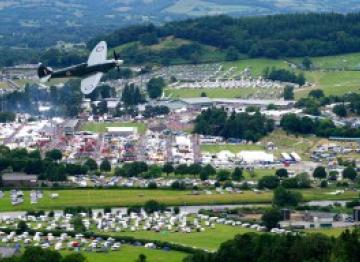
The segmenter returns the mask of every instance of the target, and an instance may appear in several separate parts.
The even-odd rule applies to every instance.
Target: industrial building
[[[17,173],[9,173],[7,174],[3,174],[2,177],[2,182],[4,187],[33,187],[37,185],[38,179],[37,181],[37,176],[33,175],[29,175]]]

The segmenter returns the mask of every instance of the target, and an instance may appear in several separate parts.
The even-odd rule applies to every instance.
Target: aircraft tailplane
[[[40,79],[40,80],[45,82],[49,80],[53,71],[51,68],[47,67],[42,64],[40,64],[37,71],[38,75],[38,76]]]

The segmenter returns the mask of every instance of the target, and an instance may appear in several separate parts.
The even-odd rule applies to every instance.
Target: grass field
[[[238,227],[234,227],[226,225],[216,225],[216,229],[211,229],[207,228],[204,232],[192,233],[189,234],[177,232],[162,232],[158,233],[151,231],[126,232],[112,233],[109,235],[116,236],[130,236],[141,239],[157,240],[169,242],[179,244],[186,246],[194,247],[213,251],[219,248],[220,244],[228,240],[232,239],[235,235],[242,234],[249,232],[256,232],[255,230],[247,228]]]
[[[284,61],[280,59],[279,60],[260,58],[256,58],[258,59],[244,59],[232,62],[225,62],[224,65],[224,69],[228,69],[233,67],[237,68],[233,71],[236,73],[241,73],[245,68],[249,68],[254,76],[261,76],[265,68],[270,67],[268,68],[274,67],[278,68],[289,69],[289,65]]]
[[[261,150],[265,149],[260,145],[256,145],[236,144],[204,144],[200,146],[202,152],[217,153],[223,150],[227,150],[233,153],[237,153],[242,150]]]
[[[332,237],[338,237],[342,232],[346,230],[346,228],[322,228],[320,229],[309,229],[303,230],[303,232],[308,233],[319,233]]]
[[[315,84],[315,88],[319,88],[323,90],[326,95],[341,95],[349,92],[353,92],[360,93],[360,88],[359,84],[360,80],[360,71],[346,71],[326,72],[314,71],[312,72],[306,72],[306,76],[307,80]],[[311,89],[308,88],[306,89],[295,90],[295,98],[298,99],[302,97],[306,96]]]
[[[181,46],[187,44],[191,43],[191,41],[179,38],[176,38],[172,36],[168,37],[167,37],[160,39],[159,43],[153,45],[147,46],[143,46],[139,41],[135,41],[128,43],[112,48],[108,50],[108,56],[113,56],[113,51],[120,52],[127,48],[131,47],[132,46],[139,45],[143,48],[147,48],[151,50],[160,51],[160,50],[176,48]]]
[[[256,180],[256,181],[260,179],[265,176],[270,176],[274,175],[276,170],[274,169],[255,169],[253,173],[249,173],[248,171],[244,171],[243,174],[245,180],[249,180],[253,181]]]
[[[168,251],[147,249],[143,247],[136,247],[127,245],[123,245],[119,251],[109,252],[105,253],[85,252],[81,252],[86,258],[88,262],[136,262],[140,254],[144,254],[147,258],[146,262],[180,262],[188,255],[185,253],[174,251]],[[63,255],[72,253],[70,252],[62,252]]]
[[[272,200],[272,192],[270,191],[258,194],[251,191],[246,191],[241,194],[216,194],[208,195],[204,194],[198,195],[194,195],[189,191],[160,190],[122,189],[79,189],[75,190],[60,190],[56,191],[60,196],[56,199],[50,199],[50,193],[55,191],[44,190],[44,198],[40,200],[37,204],[30,204],[29,191],[25,191],[25,200],[23,205],[12,206],[10,200],[9,193],[6,192],[5,197],[0,200],[0,211],[17,211],[37,209],[44,209],[48,210],[55,209],[63,209],[64,207],[75,206],[102,207],[106,206],[113,207],[118,207],[142,204],[149,200],[153,199],[168,205],[201,205],[224,204],[270,203]],[[332,195],[328,193],[334,191],[330,189],[317,189],[301,190],[305,201],[316,200],[346,200],[358,198],[358,192],[351,191],[347,191],[343,194],[339,195]]]
[[[310,151],[315,145],[320,140],[314,136],[303,136],[287,135],[285,131],[281,130],[277,130],[262,139],[261,141],[265,146],[269,142],[273,142],[276,146],[278,150],[275,150],[275,154],[278,158],[282,152],[290,153],[295,151],[305,160],[310,159]]]
[[[351,70],[359,70],[360,68],[360,53],[352,53],[348,54],[342,55],[329,56],[319,57],[315,57],[311,58],[312,61],[315,67],[321,69],[330,69]],[[289,59],[292,61],[296,63],[300,63],[302,62],[302,58],[297,58],[295,59]]]
[[[136,47],[140,49],[149,51],[156,52],[167,50],[174,50],[182,46],[190,44],[195,42],[186,39],[178,38],[171,36],[159,38],[159,42],[155,44],[151,45],[144,45],[139,41],[135,41],[131,42],[121,45],[115,47],[108,50],[108,56],[111,57],[113,56],[113,51],[117,51],[115,52],[120,53],[125,50],[124,49],[132,47]],[[202,47],[202,51],[199,57],[199,63],[210,63],[217,62],[225,60],[225,51],[215,47],[198,43]],[[189,61],[181,58],[177,58],[175,59],[170,59],[170,64],[172,65],[189,63]]]
[[[176,38],[172,36],[168,37],[166,37],[162,39],[161,40],[158,44],[152,45],[151,44],[150,49],[155,50],[161,50],[166,49],[177,48],[183,45],[185,45],[191,43],[191,41],[179,38]]]
[[[208,98],[246,98],[256,93],[258,90],[254,88],[231,89],[215,88],[204,88],[202,89],[166,89],[165,91],[165,95],[174,98],[185,98],[200,97],[201,93],[205,92]]]
[[[102,133],[106,132],[106,127],[136,127],[138,128],[138,132],[142,134],[145,133],[145,132],[147,128],[145,124],[143,123],[123,122],[104,122],[98,123],[100,122],[86,122],[81,128],[81,130],[85,131],[89,131],[97,133]]]
[[[174,4],[168,6],[164,11],[176,14],[186,14],[190,16],[201,16],[208,15],[212,13],[221,13],[221,14],[237,12],[238,13],[247,13],[252,11],[252,7],[244,4],[239,3],[233,4],[229,4],[225,5],[220,3],[214,3],[210,1],[194,0],[181,0],[174,2]],[[266,11],[266,9],[258,6],[256,8],[256,12],[262,12]]]

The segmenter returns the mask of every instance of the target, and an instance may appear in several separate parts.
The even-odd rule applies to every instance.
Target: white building
[[[118,136],[128,137],[127,136],[137,135],[138,132],[137,127],[106,127],[107,133],[110,134]]]

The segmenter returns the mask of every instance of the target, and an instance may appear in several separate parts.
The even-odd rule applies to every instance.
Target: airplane
[[[103,74],[110,70],[116,67],[120,70],[120,65],[123,65],[123,60],[119,60],[119,57],[114,50],[114,59],[108,60],[107,57],[107,43],[104,41],[100,41],[95,47],[92,51],[88,59],[87,63],[83,63],[55,71],[53,71],[51,67],[47,67],[40,63],[37,71],[39,79],[43,83],[55,78],[70,78],[75,77],[82,78],[81,85],[81,89],[82,93],[86,95],[91,93],[96,87],[100,81]]]

